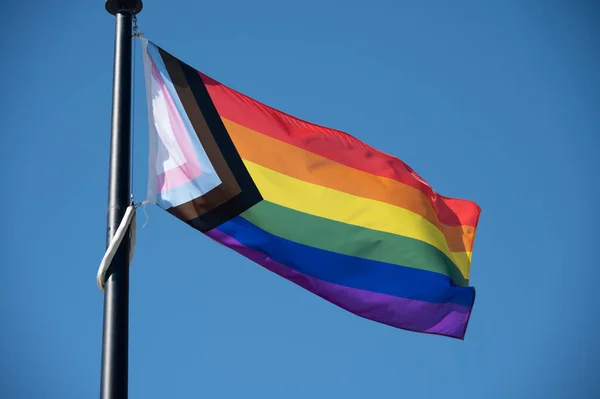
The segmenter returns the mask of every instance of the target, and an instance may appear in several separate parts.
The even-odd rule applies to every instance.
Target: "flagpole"
[[[105,2],[105,9],[116,18],[115,38],[112,115],[110,149],[108,199],[107,232],[107,246],[114,235],[130,202],[130,157],[131,141],[130,136],[131,88],[132,16],[142,10],[142,0],[109,0]],[[101,375],[101,399],[126,399],[128,395],[128,334],[129,312],[129,239],[127,234],[115,255],[107,272],[105,285]]]

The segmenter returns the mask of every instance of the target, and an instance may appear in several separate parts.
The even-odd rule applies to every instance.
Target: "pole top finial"
[[[139,13],[142,9],[143,5],[141,0],[107,0],[105,3],[105,7],[108,12],[113,15],[116,15],[118,11],[123,10],[129,10],[134,15]]]

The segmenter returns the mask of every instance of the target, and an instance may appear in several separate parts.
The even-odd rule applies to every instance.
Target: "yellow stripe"
[[[442,223],[430,199],[420,190],[395,180],[375,175],[344,165],[269,136],[252,130],[223,118],[222,119],[240,155],[244,159],[288,176],[307,182],[326,187],[360,197],[368,198],[401,207],[424,217],[444,233],[449,249],[457,252],[472,251],[475,232],[475,228],[468,226],[452,226]]]
[[[244,159],[247,168],[264,199],[288,208],[336,221],[416,239],[430,244],[442,251],[455,263],[465,278],[469,278],[471,252],[452,252],[449,248],[443,233],[434,225],[422,216],[402,208],[380,201],[359,197],[339,191],[293,178],[264,167]]]

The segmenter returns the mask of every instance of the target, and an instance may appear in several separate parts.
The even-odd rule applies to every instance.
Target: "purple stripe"
[[[232,237],[214,229],[205,234],[212,239],[232,249],[269,270],[287,279],[338,306],[362,317],[407,330],[448,336],[463,339],[471,311],[468,307],[450,303],[434,303],[404,298],[347,287],[327,282],[302,274],[289,267],[274,261],[261,252],[246,247]]]

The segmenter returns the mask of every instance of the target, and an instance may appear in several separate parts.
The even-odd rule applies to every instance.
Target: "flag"
[[[480,209],[474,202],[440,196],[420,176],[401,160],[371,147],[346,133],[307,122],[263,104],[224,85],[194,69],[152,43],[144,40],[144,63],[148,98],[150,141],[148,199],[202,233],[273,272],[338,306],[362,317],[406,330],[443,335],[463,339],[474,302],[475,290],[469,284],[470,262]]]

